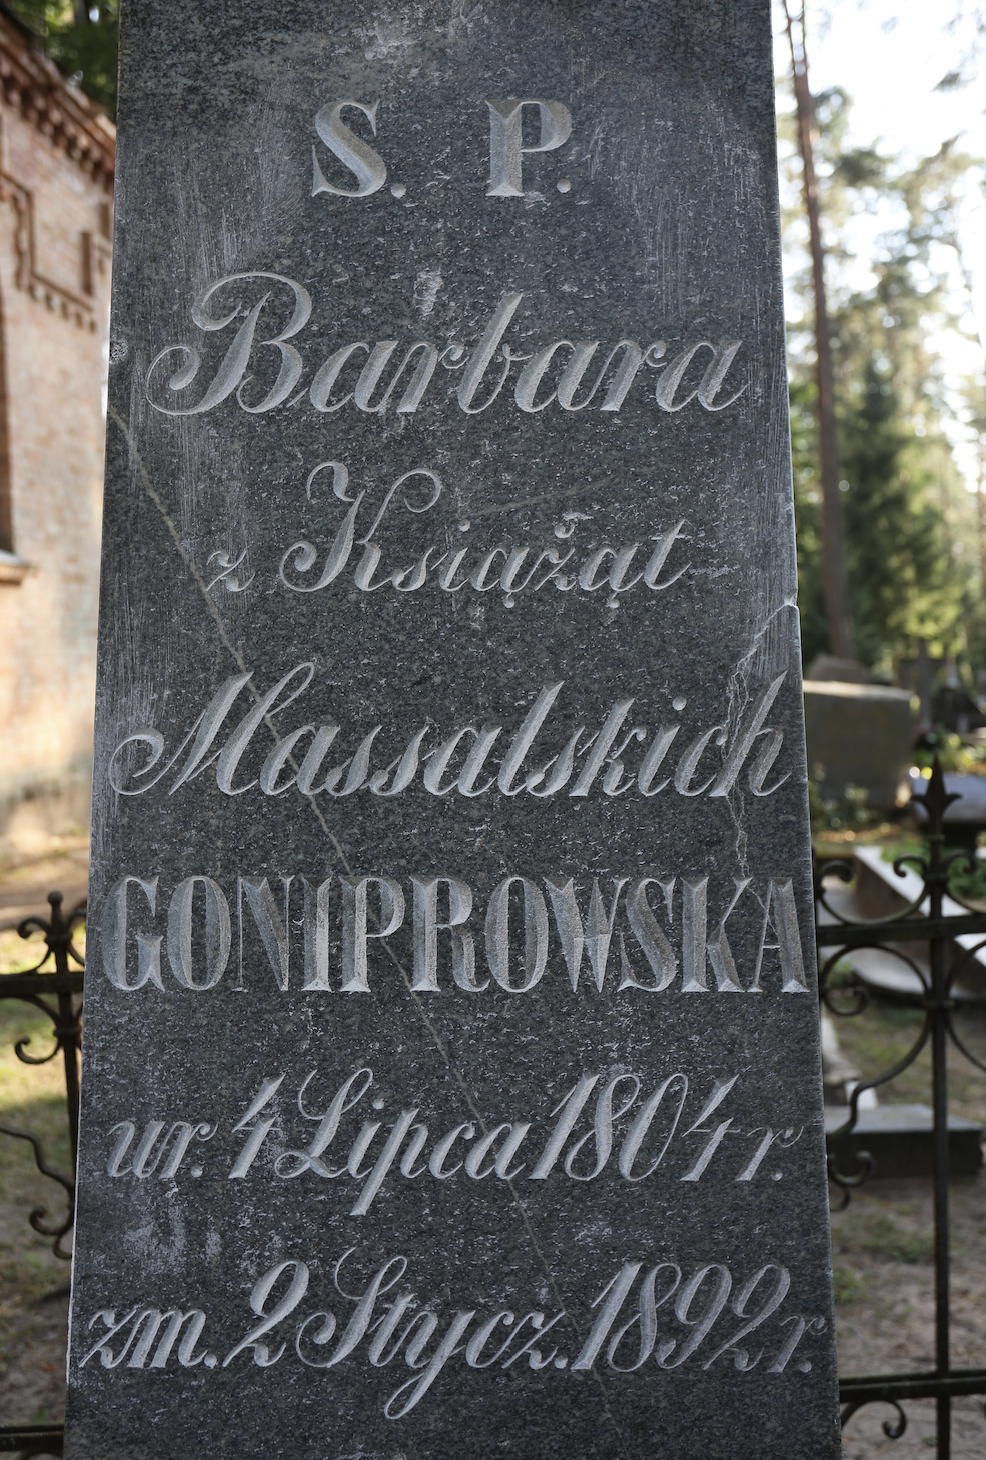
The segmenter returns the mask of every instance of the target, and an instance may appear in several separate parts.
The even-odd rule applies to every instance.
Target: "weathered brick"
[[[91,748],[99,562],[110,257],[109,235],[114,147],[113,125],[45,59],[15,22],[0,14],[0,550],[0,849],[20,848],[85,816]]]

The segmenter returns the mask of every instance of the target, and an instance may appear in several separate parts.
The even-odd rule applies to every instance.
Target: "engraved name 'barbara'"
[[[443,347],[425,339],[412,340],[403,351],[397,339],[340,343],[315,369],[304,385],[308,364],[294,343],[312,316],[312,297],[301,283],[280,274],[259,271],[226,275],[207,288],[189,310],[194,324],[205,333],[221,332],[242,321],[198,399],[186,404],[159,399],[162,385],[180,398],[198,380],[204,362],[199,349],[187,343],[166,345],[153,359],[145,380],[146,397],[154,410],[173,418],[208,414],[232,396],[243,411],[256,416],[305,401],[317,414],[332,414],[349,407],[365,415],[383,417],[394,400],[396,415],[414,415],[430,390],[434,398],[440,395],[435,379],[437,369],[456,372],[457,386],[449,395],[465,415],[482,414],[504,395],[524,414],[538,414],[550,408],[566,414],[592,408],[605,413],[619,413],[642,371],[656,371],[656,383],[648,393],[662,413],[675,414],[694,403],[712,414],[729,408],[747,391],[749,381],[726,380],[740,371],[736,363],[743,341],[699,339],[673,349],[665,339],[622,339],[606,347],[600,339],[577,340],[559,339],[519,354],[505,338],[523,301],[523,292],[505,291],[474,347],[453,341]],[[289,309],[289,321],[263,339],[256,338],[262,321],[282,314]],[[259,297],[248,309],[242,302],[243,286],[250,283]],[[275,368],[277,377],[266,388],[259,382]]]

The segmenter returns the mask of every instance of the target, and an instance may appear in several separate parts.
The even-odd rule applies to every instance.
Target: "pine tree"
[[[928,638],[932,654],[981,658],[986,641],[975,506],[961,482],[943,426],[954,406],[944,389],[942,364],[929,342],[934,329],[956,324],[943,303],[945,281],[935,270],[935,245],[953,241],[957,186],[977,164],[952,143],[912,166],[872,148],[849,148],[845,142],[852,103],[842,90],[831,90],[814,98],[821,215],[826,234],[827,278],[847,570],[858,658],[883,676],[893,677],[895,659],[913,654],[917,637]],[[821,513],[812,326],[806,307],[805,317],[791,320],[789,346],[802,625],[805,662],[831,647],[821,584]],[[846,244],[846,224],[854,215],[890,205],[899,222],[880,238],[877,256],[869,261],[876,282],[866,289],[852,289],[848,282],[855,261]],[[785,212],[785,243],[790,256],[804,250],[804,226],[797,207]],[[785,128],[792,152],[785,162],[792,196],[797,176],[790,117]],[[794,291],[810,305],[811,285],[806,261]]]

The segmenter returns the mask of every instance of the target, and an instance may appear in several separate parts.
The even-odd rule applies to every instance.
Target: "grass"
[[[845,1250],[860,1251],[895,1262],[914,1264],[927,1264],[933,1259],[933,1233],[929,1227],[907,1219],[906,1209],[898,1203],[881,1210],[857,1206],[848,1210],[839,1232],[839,1244]]]
[[[843,1306],[859,1304],[871,1295],[873,1263],[861,1259],[875,1259],[879,1263],[927,1265],[933,1261],[933,1230],[922,1202],[916,1198],[882,1192],[875,1186],[854,1194],[848,1209],[833,1216],[832,1237],[836,1303]]]
[[[72,1170],[65,1101],[64,1064],[60,1052],[44,1064],[30,1065],[18,1057],[15,1046],[23,1041],[24,1054],[41,1059],[55,1049],[51,1021],[39,1008],[16,999],[1,999],[0,1004],[0,1124],[30,1131],[42,1140],[47,1162],[68,1175]],[[0,1134],[0,1200],[25,1208],[25,1218],[32,1206],[41,1205],[60,1213],[64,1204],[58,1186],[38,1172],[30,1143]],[[0,973],[16,972],[36,965],[44,951],[44,941],[37,937],[25,942],[14,933],[0,933]],[[6,1254],[0,1249],[0,1267]]]
[[[27,1064],[17,1057],[15,1046],[20,1040],[28,1040],[24,1052],[35,1058],[46,1055],[53,1047],[51,1020],[39,1009],[18,999],[0,999],[0,1120],[7,1124],[18,1124],[27,1106],[46,1104],[53,1098],[64,1102],[64,1066],[59,1055],[43,1066]],[[23,941],[14,930],[0,931],[0,975],[25,971],[38,965],[45,951],[44,940],[37,934]],[[54,1008],[55,1001],[52,995],[49,1000]]]
[[[68,1264],[53,1255],[50,1238],[34,1231],[28,1223],[32,1210],[45,1209],[47,1225],[59,1225],[66,1209],[63,1189],[37,1171],[31,1144],[0,1132],[0,1371],[24,1345],[24,1325],[39,1321],[27,1317],[43,1297],[68,1278]],[[70,1176],[72,1169],[65,1100],[64,1065],[60,1053],[44,1065],[28,1065],[16,1056],[15,1044],[26,1039],[25,1052],[39,1058],[54,1049],[51,1020],[38,1008],[16,999],[0,999],[0,1124],[30,1131],[41,1139],[48,1164]],[[45,951],[43,939],[36,935],[22,941],[15,931],[0,932],[0,974],[22,972],[37,965]]]
[[[29,1066],[18,1060],[13,1047],[19,1039],[29,1038],[28,1052],[44,1054],[53,1048],[50,1020],[30,1006],[4,1000],[0,1004],[0,1124],[29,1131],[41,1139],[48,1163],[68,1176],[72,1169],[65,1100],[64,1067],[60,1054],[45,1065]],[[13,1275],[7,1270],[9,1263],[28,1263],[21,1276],[26,1291],[34,1289],[35,1264],[29,1258],[40,1239],[26,1224],[33,1207],[43,1206],[60,1221],[65,1201],[60,1186],[38,1172],[30,1143],[0,1133],[0,1202],[21,1212],[27,1246],[22,1253],[10,1231],[0,1241],[0,1275],[5,1281]]]
[[[835,1303],[837,1307],[850,1306],[860,1303],[868,1296],[872,1286],[872,1279],[870,1275],[848,1265],[833,1264],[833,1276]]]
[[[845,1057],[859,1070],[865,1082],[898,1064],[918,1039],[923,1025],[923,1011],[916,1007],[874,999],[861,1014],[834,1018],[839,1043]],[[986,1073],[970,1062],[951,1042],[947,1053],[949,1105],[951,1112],[986,1124]],[[931,1049],[927,1044],[913,1064],[894,1080],[878,1088],[877,1095],[881,1104],[931,1103]],[[955,1010],[953,1020],[957,1035],[973,1055],[986,1065],[986,1008],[972,1004]]]
[[[22,939],[15,929],[0,930],[0,975],[26,971],[38,964],[45,951],[44,939],[36,932],[28,939]]]

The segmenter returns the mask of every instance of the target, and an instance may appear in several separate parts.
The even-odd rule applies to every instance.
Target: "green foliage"
[[[952,869],[949,880],[949,892],[966,902],[978,903],[986,903],[986,863],[981,859],[960,862]]]
[[[90,7],[80,0],[73,4],[66,0],[9,0],[11,7],[21,20],[36,33],[43,50],[67,76],[77,76],[80,88],[91,98],[105,107],[111,118],[115,117],[117,86],[117,61],[119,0],[94,0]]]
[[[932,768],[934,759],[937,754],[943,771],[986,775],[986,746],[976,742],[972,743],[956,733],[945,730],[933,730],[923,735],[919,746],[915,748],[913,764],[928,771]]]
[[[813,383],[792,372],[789,388],[794,475],[799,597],[803,653],[806,665],[829,648],[829,634],[823,599],[821,565],[822,543],[822,506],[817,451],[817,434],[814,410],[816,391]]]
[[[840,413],[842,470],[850,485],[844,501],[847,560],[858,655],[864,663],[890,670],[887,658],[905,653],[916,636],[936,638],[950,634],[967,604],[970,586],[964,577],[952,571],[946,525],[940,506],[931,498],[936,480],[917,438],[905,425],[900,389],[891,370],[864,345],[856,359],[842,362],[845,382]]]
[[[949,893],[963,900],[978,903],[986,903],[986,860],[975,857],[969,848],[946,845],[943,855],[947,858],[961,855],[963,860],[956,862],[950,872],[948,887]],[[927,842],[915,837],[907,837],[883,848],[881,855],[882,860],[891,864],[900,857],[906,856],[928,860],[929,850]],[[905,870],[917,872],[917,867],[912,863],[906,866]]]
[[[874,1255],[909,1264],[930,1263],[933,1257],[933,1234],[929,1228],[909,1228],[901,1223],[889,1212],[870,1211],[856,1215],[854,1224],[855,1230],[843,1237],[843,1244]]]
[[[849,1266],[838,1265],[833,1268],[834,1301],[837,1306],[848,1306],[861,1302],[868,1296],[871,1284],[869,1275]]]
[[[826,276],[832,340],[847,571],[859,659],[884,677],[894,678],[894,660],[914,655],[917,638],[927,638],[932,653],[986,662],[986,625],[979,574],[976,512],[956,470],[943,424],[955,411],[954,395],[944,391],[943,367],[930,342],[934,331],[958,325],[945,308],[941,245],[954,246],[958,188],[978,163],[951,144],[910,166],[871,147],[851,149],[844,143],[852,104],[837,88],[815,98],[819,140],[816,153],[826,239]],[[789,259],[803,256],[794,291],[803,313],[789,324],[790,390],[803,645],[806,664],[830,647],[822,595],[822,505],[815,417],[813,294],[800,207],[785,213],[785,242]],[[859,263],[848,249],[846,224],[855,216],[878,211],[895,222],[879,239],[869,288],[850,287],[859,279]],[[963,422],[974,427],[977,410],[982,415],[982,381],[969,382]],[[785,165],[792,200],[800,180],[800,158],[792,151]],[[782,118],[781,135],[791,137],[791,120]]]
[[[866,808],[867,790],[847,782],[841,798],[825,799],[822,794],[820,781],[813,776],[809,781],[809,810],[812,837],[816,837],[827,831],[861,830],[870,825],[877,819],[876,813]]]

